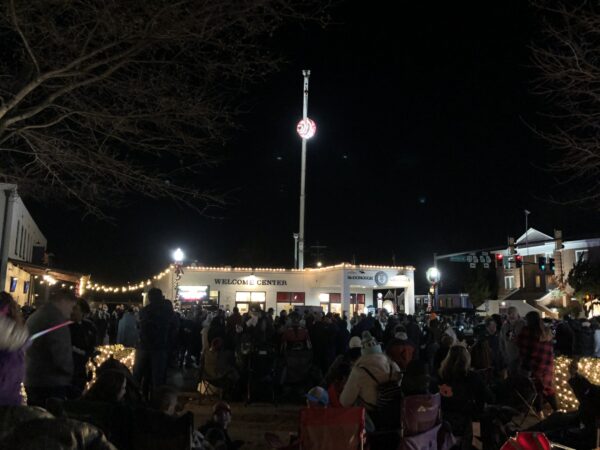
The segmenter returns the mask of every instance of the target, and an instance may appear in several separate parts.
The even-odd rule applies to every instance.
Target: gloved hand
[[[26,327],[18,324],[13,320],[0,315],[0,350],[13,351],[20,349],[27,341],[29,334]]]

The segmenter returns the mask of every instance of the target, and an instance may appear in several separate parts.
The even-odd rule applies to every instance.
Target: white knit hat
[[[349,347],[350,349],[355,348],[360,348],[362,347],[362,343],[360,337],[356,336],[355,336],[351,338],[349,342]]]
[[[380,345],[375,338],[371,335],[369,331],[363,331],[362,336],[362,347],[361,354],[364,355],[370,354],[383,353]]]

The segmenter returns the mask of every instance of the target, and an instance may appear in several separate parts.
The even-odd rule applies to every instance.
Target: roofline
[[[377,269],[386,270],[402,270],[415,271],[415,266],[394,266],[372,265],[351,264],[344,262],[336,265],[320,267],[310,267],[302,269],[286,268],[243,267],[223,266],[185,266],[184,269],[195,271],[214,271],[237,272],[286,272],[297,273],[317,271],[324,271],[342,269],[362,269],[373,270]]]
[[[414,266],[391,266],[369,265],[356,265],[344,262],[336,265],[317,268],[294,269],[280,268],[234,267],[230,266],[213,267],[205,266],[183,266],[183,270],[198,272],[248,272],[252,274],[256,272],[267,273],[267,272],[298,273],[328,271],[341,269],[360,270],[364,269],[369,270],[390,270],[415,271]],[[164,270],[158,274],[147,278],[137,283],[127,283],[119,285],[110,286],[94,282],[91,277],[85,287],[90,290],[108,292],[129,292],[139,290],[152,285],[153,281],[158,281],[175,269],[175,265],[171,264]]]

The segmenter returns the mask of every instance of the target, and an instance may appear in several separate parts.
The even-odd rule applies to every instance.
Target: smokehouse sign
[[[273,280],[265,279],[241,278],[236,279],[224,278],[215,278],[214,283],[216,285],[237,285],[252,286],[256,285],[261,286],[287,286],[287,280],[283,280],[271,279]]]

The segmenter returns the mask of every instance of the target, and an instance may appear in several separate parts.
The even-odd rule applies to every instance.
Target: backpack
[[[377,400],[375,405],[376,411],[370,414],[378,430],[392,428],[398,428],[400,425],[400,418],[402,393],[400,385],[400,380],[393,380],[393,369],[391,365],[387,381],[379,382],[377,379],[366,367],[360,366],[361,369],[365,371],[370,378],[374,380],[377,385]]]

